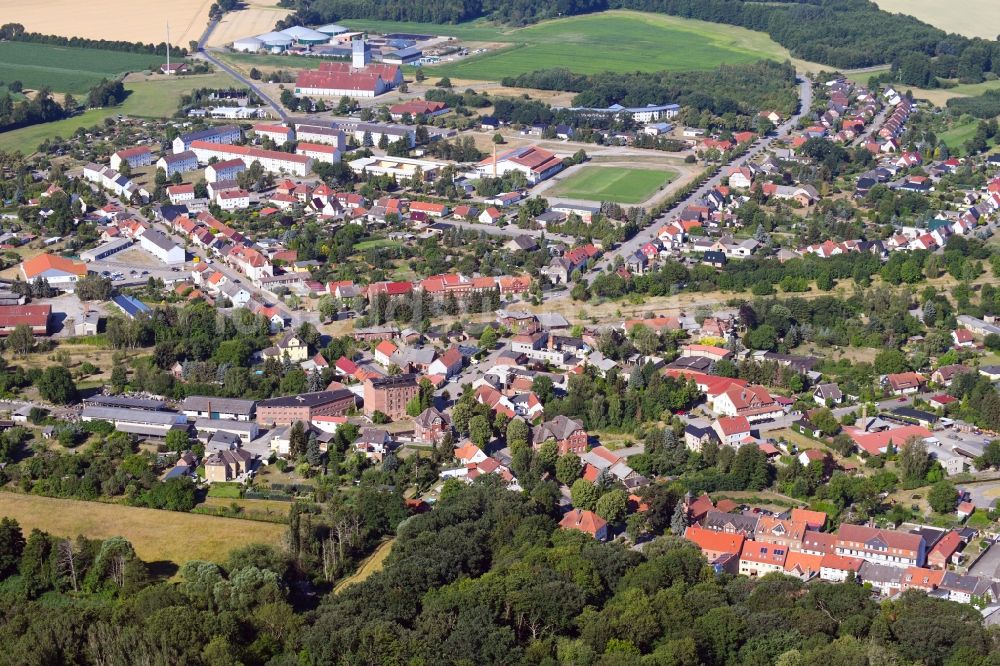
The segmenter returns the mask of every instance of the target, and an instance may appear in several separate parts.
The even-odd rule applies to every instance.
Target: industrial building
[[[26,325],[30,327],[34,335],[44,335],[48,334],[48,328],[51,315],[51,305],[45,304],[33,304],[31,305],[6,305],[0,306],[0,336],[9,335],[18,325]]]
[[[352,43],[352,62],[323,62],[317,70],[304,70],[299,73],[296,83],[295,94],[302,96],[324,96],[375,97],[397,87],[403,83],[402,71],[398,65],[384,64],[370,64],[370,48],[364,40],[357,40]]]
[[[111,256],[132,246],[133,242],[130,238],[118,238],[91,249],[80,253],[80,260],[87,262],[99,261]]]
[[[30,282],[39,278],[44,278],[52,287],[72,292],[76,282],[87,274],[88,270],[84,263],[56,255],[43,253],[24,261],[20,264],[19,271],[23,280]]]
[[[307,393],[291,396],[277,397],[261,401],[257,405],[256,419],[258,423],[267,426],[293,425],[297,420],[307,424],[314,416],[342,416],[357,405],[355,393],[345,389]]]
[[[170,430],[188,430],[187,418],[175,412],[113,407],[84,407],[81,416],[82,421],[86,422],[95,421],[106,421],[114,425],[117,431],[148,438],[164,439]]]
[[[135,398],[125,396],[107,395],[99,394],[82,399],[82,402],[85,407],[107,407],[133,409],[155,411],[163,411],[167,409],[167,405],[165,401],[157,399]]]
[[[205,418],[215,420],[248,421],[252,420],[255,410],[256,401],[231,398],[225,398],[210,396],[187,396],[181,406],[181,410],[187,417],[200,419]]]

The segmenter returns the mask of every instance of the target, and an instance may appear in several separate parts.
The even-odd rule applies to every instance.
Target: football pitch
[[[659,189],[675,179],[678,173],[668,170],[646,169],[619,167],[586,166],[560,182],[546,193],[550,196],[591,201],[604,201],[625,204],[637,204],[647,200]]]

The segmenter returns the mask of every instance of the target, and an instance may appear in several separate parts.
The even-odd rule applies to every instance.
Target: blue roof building
[[[152,312],[150,308],[139,300],[127,295],[121,295],[113,296],[113,301],[124,313],[129,319],[133,319],[139,314]]]

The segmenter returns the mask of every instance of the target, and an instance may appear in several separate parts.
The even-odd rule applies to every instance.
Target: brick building
[[[309,422],[315,416],[343,416],[356,405],[356,397],[350,390],[340,389],[338,390],[314,392],[273,398],[257,402],[256,415],[257,423],[266,426],[280,426],[293,424],[297,421]]]
[[[364,413],[370,417],[374,412],[379,411],[385,414],[391,419],[395,420],[406,416],[406,404],[420,392],[416,374],[409,373],[392,376],[365,379],[364,385]]]

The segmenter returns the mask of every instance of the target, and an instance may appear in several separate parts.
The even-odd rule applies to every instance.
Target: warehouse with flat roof
[[[84,422],[97,421],[106,421],[112,424],[117,431],[147,438],[165,438],[168,432],[175,430],[187,431],[188,427],[187,419],[184,415],[173,412],[138,409],[131,409],[119,407],[84,407],[80,417]]]

